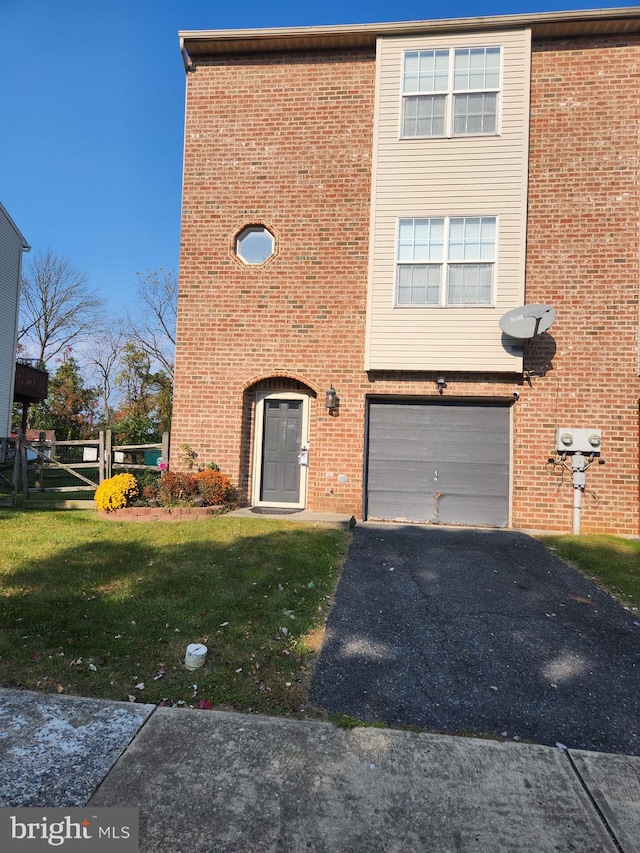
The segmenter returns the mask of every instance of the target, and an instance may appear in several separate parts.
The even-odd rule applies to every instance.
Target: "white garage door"
[[[509,525],[510,418],[508,405],[495,403],[451,404],[438,403],[370,401],[368,422],[367,517],[372,518],[450,524],[487,525],[500,527]]]

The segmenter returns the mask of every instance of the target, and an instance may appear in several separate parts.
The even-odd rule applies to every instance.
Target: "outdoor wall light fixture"
[[[442,395],[444,390],[447,386],[444,376],[437,376],[436,381],[437,386],[439,394]]]
[[[337,394],[332,384],[331,384],[329,389],[325,393],[325,404],[326,408],[330,411],[337,409]]]

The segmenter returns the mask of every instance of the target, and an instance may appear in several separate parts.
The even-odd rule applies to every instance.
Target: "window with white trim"
[[[493,304],[494,278],[496,254],[497,218],[484,217],[452,217],[399,219],[398,224],[396,277],[396,306],[485,306]]]
[[[236,254],[245,264],[252,265],[260,265],[264,263],[274,254],[275,248],[275,242],[273,234],[263,225],[251,225],[243,228],[236,237],[235,242],[235,250]]]
[[[450,137],[484,135],[495,135],[498,131],[498,106],[501,81],[501,47],[473,47],[469,48],[405,51],[403,65],[401,137]]]

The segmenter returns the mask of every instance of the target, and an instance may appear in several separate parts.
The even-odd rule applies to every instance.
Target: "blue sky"
[[[366,0],[327,1],[313,6],[285,0],[275,3],[247,1],[227,4],[205,0],[0,0],[0,117],[0,199],[33,249],[48,247],[71,260],[84,273],[114,314],[124,313],[137,272],[156,268],[178,269],[185,76],[178,45],[178,30],[341,24],[511,14],[572,9],[615,7],[618,3],[487,0],[483,5],[454,0],[446,4],[409,0],[396,4]]]

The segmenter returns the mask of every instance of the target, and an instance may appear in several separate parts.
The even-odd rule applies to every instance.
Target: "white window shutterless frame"
[[[498,220],[495,216],[458,217],[403,218],[398,220],[397,236],[395,306],[400,307],[492,306],[494,302]]]
[[[499,131],[499,108],[502,74],[502,51],[500,47],[471,47],[465,48],[404,51],[403,59],[400,138],[434,138],[485,135],[496,135]]]

